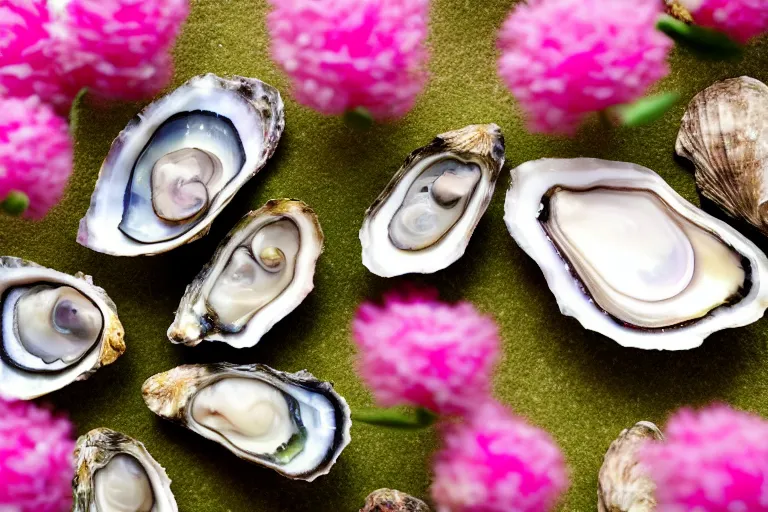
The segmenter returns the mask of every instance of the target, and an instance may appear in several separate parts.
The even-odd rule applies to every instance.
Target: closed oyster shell
[[[422,501],[414,497],[400,491],[392,489],[383,488],[375,491],[369,494],[363,507],[359,512],[430,512],[430,508]]]
[[[768,235],[768,86],[753,78],[743,76],[717,82],[694,97],[689,104],[683,118],[676,144],[676,153],[694,163],[696,183],[703,195],[717,204],[731,216],[745,220],[757,228],[764,234]]]

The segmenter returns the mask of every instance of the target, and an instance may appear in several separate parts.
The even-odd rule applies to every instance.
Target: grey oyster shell
[[[372,492],[368,496],[363,507],[359,512],[430,512],[430,508],[422,501],[414,497],[400,491],[392,489],[383,488]]]
[[[117,256],[153,255],[165,252],[204,236],[209,231],[211,223],[245,183],[262,169],[276,148],[285,125],[282,99],[276,89],[256,79],[236,76],[225,78],[207,74],[194,77],[167,95],[150,104],[128,124],[115,140],[101,168],[88,211],[81,221],[77,239],[79,243],[96,251]]]
[[[177,423],[210,440],[217,442],[242,459],[270,468],[291,479],[310,481],[328,473],[350,440],[351,412],[344,398],[334,391],[332,384],[318,380],[307,371],[292,373],[281,372],[262,364],[242,365],[221,363],[204,365],[183,365],[149,378],[142,387],[144,400],[150,410],[162,418]],[[294,436],[275,453],[256,453],[243,448],[235,439],[247,439],[246,435],[218,432],[198,422],[193,413],[201,393],[229,380],[238,384],[250,381],[273,390],[289,403],[293,420],[300,428],[302,439],[297,445]],[[219,398],[231,400],[235,407],[253,398],[244,393]],[[215,413],[221,416],[226,415],[226,409],[222,408]],[[285,453],[290,450],[290,457],[277,456]],[[208,393],[207,399],[214,395]],[[266,401],[262,396],[258,399]]]
[[[359,235],[362,247],[363,264],[374,274],[384,277],[391,277],[409,273],[432,273],[449,266],[464,254],[470,238],[491,200],[505,157],[504,137],[496,124],[470,126],[438,135],[430,144],[412,152],[384,190],[367,211]]]

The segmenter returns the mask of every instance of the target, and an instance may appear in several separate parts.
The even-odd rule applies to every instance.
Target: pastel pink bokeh
[[[65,418],[56,416],[46,409],[37,406],[31,402],[11,401],[0,398],[0,510],[19,512],[64,512],[72,509],[72,491],[71,484],[74,473],[74,452],[75,443],[72,439],[73,429],[71,423]]]
[[[429,0],[270,0],[273,8],[267,19],[272,41],[271,49],[273,58],[291,78],[294,95],[299,102],[326,115],[339,115],[348,110],[363,106],[377,119],[400,118],[412,108],[426,81],[428,54],[424,44],[427,36],[429,13]]]
[[[656,495],[659,509],[668,512],[684,512],[696,510],[705,510],[709,512],[723,512],[746,511],[753,512],[768,511],[768,422],[759,416],[732,409],[725,405],[715,405],[698,411],[684,409],[676,413],[669,421],[665,431],[666,441],[649,443],[641,452],[641,458],[656,482]]]
[[[435,456],[433,485],[431,491],[438,512],[544,512],[553,508],[568,486],[568,475],[563,456],[558,446],[546,432],[512,415],[502,404],[487,402],[466,422],[445,424],[442,429],[443,445]]]
[[[532,0],[517,5],[504,24],[499,35],[498,46],[501,53],[498,63],[499,75],[518,101],[528,120],[529,128],[536,132],[572,135],[589,114],[613,106],[632,102],[643,96],[653,84],[669,73],[667,58],[673,42],[654,27],[664,7],[661,0]]]
[[[764,0],[681,0],[682,4],[690,11],[697,24],[724,32],[734,39],[742,43],[746,43],[751,39],[768,31],[768,1]]]
[[[73,157],[73,148],[66,121],[55,113],[52,107],[43,103],[37,96],[24,99],[12,98],[0,100],[0,202],[13,190],[27,194],[30,204],[23,216],[33,219],[40,219],[60,200],[72,171]]]
[[[440,414],[465,414],[485,401],[490,394],[492,374],[499,355],[500,347],[497,324],[488,316],[482,315],[469,303],[448,304],[438,301],[437,291],[408,289],[386,293],[382,305],[367,302],[360,306],[352,325],[354,338],[359,350],[358,369],[362,378],[371,389],[379,405],[384,406],[410,405],[424,407]]]

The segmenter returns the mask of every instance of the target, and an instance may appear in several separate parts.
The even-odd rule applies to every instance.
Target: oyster
[[[277,90],[259,80],[237,76],[227,79],[208,74],[193,78],[171,93],[147,106],[115,139],[101,169],[88,212],[81,221],[77,239],[79,243],[96,251],[119,256],[153,255],[167,251],[204,236],[210,228],[210,224],[243,185],[263,167],[276,148],[284,127],[283,103]]]
[[[219,443],[241,458],[272,469],[289,478],[310,481],[328,473],[343,450],[350,442],[351,412],[345,400],[334,391],[331,384],[317,380],[309,372],[285,373],[260,364],[238,366],[227,363],[206,365],[184,365],[149,378],[144,384],[142,390],[146,405],[158,416],[178,423],[208,439]]]
[[[718,82],[696,95],[690,103],[683,118],[676,144],[676,152],[691,161],[695,166],[696,182],[702,194],[717,204],[733,217],[740,218],[752,224],[764,234],[768,235],[768,152],[768,86],[755,79],[744,76]]]
[[[359,512],[430,512],[430,508],[422,501],[405,493],[392,489],[383,488],[370,493],[366,499],[364,506]]]
[[[623,430],[615,441],[610,445],[599,473],[598,482],[598,512],[651,512],[656,509],[655,484],[638,461],[638,451],[646,440],[663,440],[664,436],[654,423],[641,421],[629,429]]]
[[[123,328],[116,314],[116,307],[103,289],[94,285],[90,276],[78,272],[74,277],[15,257],[0,257],[0,306],[2,313],[0,320],[0,395],[23,399],[32,399],[59,389],[77,380],[84,380],[101,367],[115,361],[125,350]]]
[[[431,273],[447,267],[463,255],[475,228],[490,202],[504,159],[504,139],[499,127],[494,124],[469,126],[439,135],[428,145],[411,153],[403,165],[367,212],[359,235],[362,246],[363,263],[372,272],[384,278],[410,273]]]
[[[246,215],[222,241],[212,259],[187,288],[176,313],[175,319],[167,333],[172,342],[195,346],[203,340],[223,341],[237,348],[254,346],[272,326],[296,308],[312,290],[316,262],[323,249],[324,236],[315,213],[302,201],[283,199],[269,201],[265,206]]]
[[[756,246],[734,229],[690,204],[671,189],[661,177],[649,169],[631,163],[580,158],[576,159],[544,159],[525,163],[512,171],[512,183],[506,197],[505,220],[512,237],[540,266],[563,314],[576,317],[584,327],[599,332],[625,346],[648,349],[680,350],[699,346],[709,334],[722,329],[746,325],[761,318],[768,304],[768,259]]]
[[[148,452],[142,443],[123,434],[106,428],[100,428],[91,431],[78,439],[75,455],[76,459],[76,473],[73,481],[74,495],[73,512],[84,512],[99,511],[103,512],[124,511],[149,512],[176,512],[178,508],[170,488],[171,481],[167,476],[165,471]]]

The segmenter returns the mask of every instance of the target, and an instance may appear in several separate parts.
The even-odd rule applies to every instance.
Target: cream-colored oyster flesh
[[[272,326],[296,308],[313,289],[315,265],[323,249],[324,236],[316,215],[305,203],[297,200],[282,199],[269,201],[265,206],[246,215],[230,232],[220,244],[211,260],[187,288],[179,306],[173,323],[168,330],[168,337],[172,342],[195,346],[204,340],[225,342],[237,348],[250,347],[256,344]]]
[[[153,102],[134,118],[115,140],[101,168],[88,211],[81,221],[77,239],[79,243],[96,251],[119,256],[153,255],[164,252],[204,236],[215,218],[246,182],[262,169],[276,148],[284,127],[283,103],[278,90],[258,80],[237,76],[225,78],[207,74],[194,77],[169,94]]]
[[[241,458],[272,469],[289,478],[310,481],[329,472],[343,450],[350,442],[351,412],[345,400],[334,391],[331,384],[317,380],[309,372],[285,373],[260,364],[238,366],[227,363],[206,365],[184,365],[149,378],[144,384],[142,390],[146,405],[158,416],[178,423],[207,439],[217,442]]]
[[[697,186],[703,195],[717,204],[732,216],[749,222],[764,234],[768,235],[768,86],[753,78],[744,76],[717,82],[694,97],[689,104],[683,118],[676,144],[676,153],[694,163]]]
[[[428,145],[413,152],[367,212],[359,235],[362,246],[363,263],[372,272],[383,277],[389,277],[410,273],[431,273],[447,267],[463,255],[473,232],[489,203],[504,160],[504,139],[499,126],[492,124],[471,126],[439,135]]]
[[[644,443],[650,440],[663,440],[664,436],[654,423],[641,421],[629,429],[623,430],[617,439],[612,442],[605,456],[598,478],[598,512],[651,512],[656,509],[655,484],[652,478],[638,460],[638,453]]]
[[[761,318],[768,304],[768,259],[756,246],[734,229],[685,201],[651,170],[634,164],[582,158],[578,159],[545,159],[525,163],[512,171],[512,182],[505,202],[505,221],[514,239],[540,266],[563,314],[575,317],[584,327],[601,333],[624,345],[638,348],[676,350],[697,347],[709,334],[722,329],[745,325]]]
[[[78,439],[75,455],[76,461],[76,471],[73,483],[74,497],[73,512],[178,512],[177,504],[170,488],[171,482],[165,471],[149,453],[142,443],[121,433],[105,428],[100,428],[91,431]]]
[[[115,305],[102,288],[94,285],[91,277],[80,273],[72,276],[15,257],[0,257],[0,364],[0,395],[22,399],[32,399],[60,389],[77,380],[84,380],[101,367],[115,361],[125,350],[123,328],[117,316]]]

